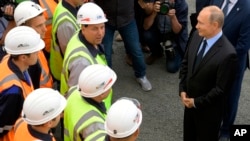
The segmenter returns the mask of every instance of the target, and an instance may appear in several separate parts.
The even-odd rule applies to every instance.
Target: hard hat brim
[[[117,76],[114,71],[112,75],[112,80],[109,84],[109,85],[106,86],[108,87],[104,87],[106,88],[100,91],[98,91],[96,92],[91,94],[83,92],[84,91],[80,91],[81,95],[85,97],[90,98],[96,97],[102,94],[111,88],[116,81],[117,80]],[[78,83],[77,87],[79,87],[77,89],[79,90],[80,87]]]
[[[15,21],[17,26],[19,26],[25,23],[26,21],[31,19],[41,14],[48,9],[44,8],[42,8],[42,10],[36,14],[34,15],[32,15],[28,17],[23,18],[22,20],[16,21]]]
[[[137,126],[135,126],[128,131],[124,132],[125,133],[120,133],[114,134],[114,131],[109,130],[107,124],[107,120],[105,121],[104,126],[105,129],[108,135],[115,138],[124,138],[129,136],[133,134],[140,126],[142,122],[142,113],[140,109],[137,109],[137,111],[139,115],[139,119],[137,124],[135,125]]]
[[[108,19],[104,18],[106,19],[95,21],[93,21],[89,22],[91,21],[85,22],[84,22],[77,20],[77,23],[82,25],[86,25],[99,24],[104,23],[108,21]]]
[[[11,50],[5,47],[6,52],[9,54],[14,55],[29,54],[42,50],[45,46],[45,44],[43,40],[41,38],[39,44],[35,45],[37,46],[35,47],[31,50],[24,51],[16,50]]]
[[[45,123],[55,118],[62,113],[65,108],[67,104],[67,102],[65,98],[63,97],[61,97],[60,103],[60,107],[58,108],[56,112],[52,113],[54,114],[52,115],[51,116],[44,119],[38,120],[40,121],[36,120],[37,121],[31,120],[29,119],[24,116],[25,115],[23,111],[22,112],[22,119],[30,125],[40,125]]]

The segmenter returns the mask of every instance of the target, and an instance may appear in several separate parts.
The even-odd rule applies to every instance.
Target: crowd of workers
[[[180,72],[179,94],[185,108],[184,113],[184,141],[209,141],[213,140],[228,141],[230,136],[229,130],[235,119],[244,71],[248,66],[248,51],[250,44],[250,13],[248,9],[250,2],[242,2],[238,0],[206,0],[202,3],[196,0],[196,13],[192,14],[191,19],[193,29],[188,36],[188,3],[184,0],[167,0],[163,1],[149,0],[128,1],[120,0],[105,1],[101,0],[90,1],[86,0],[19,0],[1,5],[0,44],[0,66],[1,70],[0,77],[0,141],[37,140],[56,140],[53,136],[53,130],[60,122],[61,130],[61,140],[70,141],[78,141],[82,140],[91,141],[116,141],[120,140],[133,141],[137,139],[142,119],[142,112],[140,108],[140,104],[136,99],[123,97],[112,103],[112,97],[113,93],[112,88],[118,77],[112,69],[113,38],[115,31],[119,32],[124,43],[126,57],[133,69],[136,80],[145,92],[153,90],[152,86],[146,75],[146,64],[151,65],[158,59],[165,56],[166,60],[166,71],[173,73]],[[150,56],[145,59],[141,46],[149,46]]]

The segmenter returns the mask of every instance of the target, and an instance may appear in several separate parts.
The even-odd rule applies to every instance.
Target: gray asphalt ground
[[[125,51],[124,47],[123,42],[114,41],[113,50],[114,48],[113,61],[113,68],[118,75],[118,79],[113,88],[114,92],[113,99],[115,100],[121,97],[130,97],[138,99],[142,105],[143,119],[139,136],[138,141],[181,141],[183,134],[183,106],[178,95],[178,73],[172,74],[165,71],[165,57],[162,58],[152,65],[147,66],[147,77],[152,82],[153,90],[149,92],[142,91],[139,85],[135,80],[133,69],[125,63]],[[249,70],[246,70],[244,81],[242,87],[242,91],[239,104],[238,112],[235,124],[246,124],[250,125],[250,99],[249,95],[250,89],[250,74]],[[189,5],[189,9],[190,13],[194,10],[194,0],[187,0]],[[145,54],[146,58],[149,54]]]
[[[126,96],[136,98],[142,103],[143,119],[140,135],[139,136],[138,141],[181,141],[183,134],[183,106],[178,95],[178,77],[179,73],[172,74],[165,71],[165,57],[160,59],[155,63],[153,65],[147,66],[147,77],[152,82],[153,90],[149,92],[142,91],[138,84],[135,80],[132,68],[125,63],[125,52],[123,42],[118,42],[114,41],[113,68],[118,75],[118,79],[113,88],[114,90],[114,100],[120,97]],[[249,96],[250,88],[250,74],[249,70],[246,70],[239,104],[238,112],[235,124],[246,124],[250,125],[250,94]],[[187,0],[189,7],[189,15],[194,9],[194,0]],[[146,58],[149,54],[145,54]]]

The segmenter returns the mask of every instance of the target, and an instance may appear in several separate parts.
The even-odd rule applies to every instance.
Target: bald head
[[[220,8],[219,8],[215,6],[210,6],[203,8],[200,12],[197,18],[198,24],[197,22],[196,28],[198,31],[199,35],[206,38],[210,38],[214,36],[220,32],[222,31],[222,27],[224,23],[224,15]]]
[[[212,22],[216,22],[218,23],[218,27],[222,28],[222,27],[224,23],[224,16],[223,12],[219,7],[215,6],[208,6],[204,8],[203,8],[201,12],[205,12],[210,15],[208,15],[209,17],[209,21]]]

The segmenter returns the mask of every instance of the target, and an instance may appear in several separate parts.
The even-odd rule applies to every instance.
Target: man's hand
[[[188,108],[193,108],[194,106],[194,99],[193,98],[189,98],[186,92],[181,92],[181,99],[183,104]]]
[[[154,10],[157,14],[160,10],[160,6],[161,2],[160,1],[156,1],[154,4]]]
[[[176,15],[175,16],[176,10],[174,9],[170,9],[168,13],[168,15],[170,18],[171,19],[175,17]]]

